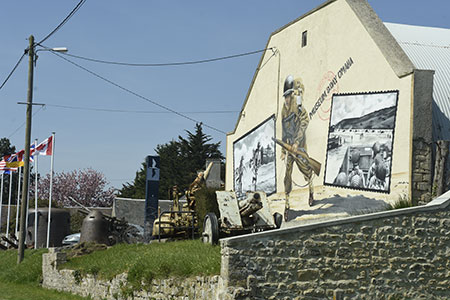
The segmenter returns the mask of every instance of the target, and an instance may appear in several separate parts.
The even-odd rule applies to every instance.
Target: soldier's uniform
[[[294,82],[294,88],[297,88],[289,95],[286,97],[290,97],[288,105],[284,104],[282,110],[282,140],[291,145],[296,144],[298,148],[306,153],[306,137],[305,133],[309,123],[309,116],[304,107],[298,107],[295,97],[298,88],[304,89],[300,80],[296,79]],[[292,189],[292,174],[294,161],[308,183],[309,187],[310,205],[313,197],[312,173],[313,171],[310,165],[306,160],[299,156],[295,157],[290,154],[282,147],[282,153],[286,155],[287,153],[286,170],[284,180],[285,191],[288,195]]]

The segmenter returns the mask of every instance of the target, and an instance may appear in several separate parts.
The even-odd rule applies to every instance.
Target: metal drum
[[[102,213],[98,211],[92,211],[84,219],[82,224],[80,242],[92,242],[100,244],[104,244],[109,245],[109,238],[108,240],[109,232],[109,222],[104,218]]]
[[[66,235],[70,234],[70,214],[67,210],[56,208],[52,208],[51,213],[49,247],[57,247],[62,246],[62,241]],[[49,208],[38,208],[37,229],[37,248],[41,248],[46,247],[47,241],[48,217]],[[27,245],[34,245],[36,239],[35,234],[35,209],[30,209],[28,214],[27,239]]]

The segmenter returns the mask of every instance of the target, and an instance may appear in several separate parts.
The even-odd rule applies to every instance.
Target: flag
[[[53,137],[51,136],[39,144],[36,148],[36,152],[40,155],[52,155],[53,145]]]
[[[0,162],[0,174],[5,173],[8,171],[9,171],[9,169],[6,165],[6,162],[3,158]]]
[[[3,158],[6,164],[6,167],[10,168],[14,168],[16,169],[12,171],[16,171],[18,167],[23,167],[24,165],[23,156],[24,158],[24,150],[22,150],[14,154],[9,155],[5,155],[4,158]],[[30,162],[34,162],[33,155],[35,151],[35,145],[33,144],[30,148]]]
[[[4,163],[5,161],[5,167],[9,170],[4,170],[7,171],[17,171],[17,170],[20,165],[19,156],[17,155],[21,153],[14,153],[16,154],[6,155],[3,158]]]

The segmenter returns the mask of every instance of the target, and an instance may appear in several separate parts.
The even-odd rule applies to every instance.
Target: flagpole
[[[1,176],[1,180],[0,197],[0,232],[1,234],[2,218],[2,214],[3,198],[3,193],[4,177],[4,172],[3,170]]]
[[[55,132],[52,132],[52,146],[51,163],[50,180],[49,199],[48,219],[47,234],[47,242],[46,247],[49,248],[50,234],[51,215],[52,201],[52,196],[53,176],[54,162],[55,142]]]
[[[29,191],[26,196],[26,211],[25,222],[25,226],[26,234],[28,231],[28,223],[29,207]],[[30,178],[29,174],[31,173],[28,173],[28,179],[27,177],[28,186],[30,186]],[[25,243],[26,241],[26,235],[25,237]],[[25,181],[25,178],[24,179]]]
[[[35,155],[35,208],[34,233],[34,249],[37,249],[38,245],[37,246],[38,240],[38,155]],[[37,144],[37,138],[35,141],[35,150],[36,152]]]
[[[20,198],[21,180],[21,168],[19,165],[18,172],[18,192],[16,206],[16,218],[15,231],[15,235],[17,239],[18,237],[18,228],[19,218],[20,202]]]
[[[10,178],[9,191],[8,208],[7,218],[6,229],[6,236],[9,237],[9,231],[10,213],[11,206],[12,188],[12,172],[10,169]]]

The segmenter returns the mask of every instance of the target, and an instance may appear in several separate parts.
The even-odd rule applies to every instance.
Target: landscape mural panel
[[[273,116],[266,120],[240,139],[234,142],[233,146],[234,168],[234,189],[238,198],[242,199],[247,191],[264,191],[268,196],[276,191],[276,178],[275,155],[275,117]]]
[[[332,101],[327,147],[327,155],[324,184],[346,188],[366,190],[389,193],[390,189],[393,144],[398,95],[398,91],[390,91],[355,94],[337,94],[333,96]]]

